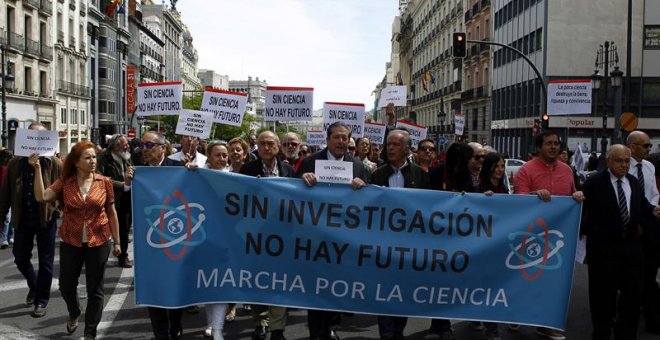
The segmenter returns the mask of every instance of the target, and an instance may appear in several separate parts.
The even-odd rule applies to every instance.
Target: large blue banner
[[[318,184],[310,189],[299,179],[257,178],[203,169],[189,171],[183,168],[148,168],[137,168],[132,188],[133,199],[136,299],[138,304],[155,306],[176,307],[209,302],[242,302],[355,312],[360,313],[506,322],[564,329],[571,288],[581,206],[569,197],[553,197],[550,203],[543,202],[534,196],[466,194],[369,186],[354,192],[348,185]]]

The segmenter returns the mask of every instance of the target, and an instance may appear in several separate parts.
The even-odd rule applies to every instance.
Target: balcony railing
[[[23,36],[15,33],[13,32],[9,32],[7,36],[7,45],[12,48],[20,50],[24,50],[25,48],[25,40]]]
[[[52,15],[53,9],[52,0],[41,0],[40,3],[39,11],[43,14],[50,16]]]
[[[53,48],[54,47],[43,44],[41,44],[41,51],[40,49],[41,54],[40,54],[42,58],[47,60],[52,61],[53,59]]]
[[[471,20],[472,16],[471,14],[471,10],[468,9],[465,13],[465,17],[464,19],[466,22],[470,20]]]
[[[100,113],[98,115],[100,121],[108,121],[113,122],[117,121],[117,116],[116,114]]]
[[[88,96],[89,94],[89,87],[61,80],[60,79],[58,91],[74,95],[83,96]]]
[[[25,0],[23,1],[24,5],[30,5],[28,6],[35,8],[33,9],[38,9],[40,5],[40,4],[39,0]]]
[[[26,38],[26,47],[25,51],[36,56],[40,55],[40,46],[39,42]]]

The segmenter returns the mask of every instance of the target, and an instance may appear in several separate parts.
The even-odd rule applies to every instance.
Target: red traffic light
[[[549,118],[548,114],[543,114],[542,119],[542,120],[547,121],[549,120]]]

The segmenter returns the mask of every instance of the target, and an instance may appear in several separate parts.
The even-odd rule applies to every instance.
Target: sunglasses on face
[[[164,144],[158,143],[157,143],[149,141],[149,142],[137,144],[140,149],[151,149],[155,146],[162,145]]]
[[[295,147],[299,146],[299,143],[291,142],[287,143],[283,143],[283,146],[286,147]]]
[[[476,155],[472,157],[476,160],[482,160],[486,157],[482,155]]]

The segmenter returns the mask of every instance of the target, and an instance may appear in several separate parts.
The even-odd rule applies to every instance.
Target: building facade
[[[197,75],[198,73],[198,54],[196,49],[193,44],[193,37],[186,25],[182,25],[184,29],[182,36],[183,40],[182,51],[181,79],[183,82],[184,96],[189,96],[193,95],[194,91],[202,89],[202,84]]]
[[[221,75],[212,70],[200,69],[198,73],[198,77],[203,87],[210,87],[218,89],[227,90],[229,89],[229,77],[226,75]]]
[[[182,51],[183,37],[182,39],[183,28],[178,16],[178,12],[169,8],[164,4],[154,4],[151,0],[147,0],[142,3],[143,14],[145,17],[150,16],[155,16],[160,20],[162,36],[165,43],[164,49],[165,81],[182,81],[182,76],[181,68],[182,64]]]
[[[260,119],[262,118],[265,107],[265,92],[268,85],[266,80],[259,80],[259,76],[254,79],[250,75],[247,80],[229,80],[229,90],[234,92],[247,93],[248,95],[248,102],[246,110],[249,114],[255,115]]]
[[[53,75],[53,42],[55,38],[51,33],[53,29],[53,15],[54,9],[53,2],[49,0],[21,0],[17,1],[0,1],[0,25],[2,29],[0,40],[4,50],[6,75],[5,80],[6,108],[8,127],[8,145],[11,150],[14,146],[16,128],[26,127],[33,122],[40,122],[50,129],[56,129],[55,113],[57,101],[53,96],[53,90],[56,86]],[[58,2],[60,8],[64,5]]]

